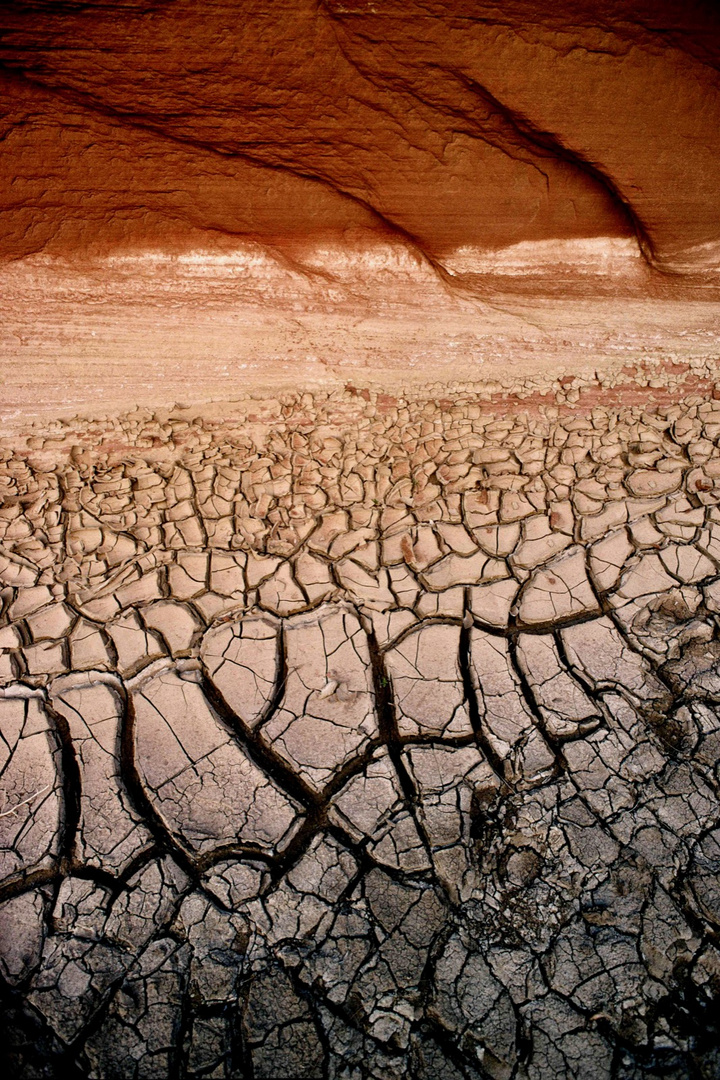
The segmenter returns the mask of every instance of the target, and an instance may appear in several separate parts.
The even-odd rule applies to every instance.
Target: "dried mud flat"
[[[141,409],[118,419],[45,422],[0,452],[0,656],[2,1053],[11,1077],[172,1078],[291,1078],[481,1080],[716,1078],[720,1073],[717,997],[720,984],[720,835],[718,755],[720,744],[720,404],[709,378],[676,403],[578,406],[579,391],[564,387],[560,405],[490,402],[461,387],[436,387],[410,398],[348,388],[239,403],[230,417]]]

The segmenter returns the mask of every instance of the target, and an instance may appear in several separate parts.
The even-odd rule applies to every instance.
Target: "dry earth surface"
[[[116,419],[43,422],[9,441],[2,456],[0,690],[2,772],[0,953],[4,982],[4,1051],[12,1077],[306,1077],[531,1080],[718,1076],[719,780],[720,716],[720,402],[698,376],[699,392],[676,404],[573,408],[571,403],[498,410],[469,387],[450,386],[407,399],[356,388],[244,400],[227,416],[141,409]]]

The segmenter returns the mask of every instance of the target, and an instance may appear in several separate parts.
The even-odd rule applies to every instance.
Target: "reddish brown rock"
[[[133,0],[127,4],[0,1],[0,212],[0,286],[5,302],[0,348],[8,372],[0,413],[4,422],[32,413],[235,399],[242,388],[352,377],[366,393],[371,377],[479,380],[507,395],[511,408],[528,399],[579,403],[582,388],[614,371],[635,370],[640,359],[664,365],[627,391],[642,401],[648,385],[676,396],[665,373],[674,362],[695,364],[702,380],[720,352],[718,301],[720,297],[720,18],[711,5],[674,0],[486,3],[390,0],[384,3],[296,0],[281,4]]]
[[[192,0],[178,5],[133,4],[119,9],[100,3],[63,7],[48,3],[5,5],[2,63],[17,81],[6,84],[4,160],[12,182],[2,201],[11,212],[7,254],[99,243],[193,241],[196,227],[219,234],[284,237],[362,225],[399,232],[441,262],[466,247],[492,248],[529,240],[637,234],[647,257],[658,265],[681,270],[717,262],[720,118],[717,70],[720,21],[708,5],[671,3],[508,3],[500,9],[478,3],[324,3],[296,0],[277,9],[254,1],[238,7]]]

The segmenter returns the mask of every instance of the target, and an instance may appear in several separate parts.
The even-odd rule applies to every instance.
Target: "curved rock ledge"
[[[650,264],[677,274],[718,266],[719,29],[717,11],[703,3],[658,0],[540,4],[511,0],[498,9],[485,4],[407,0],[380,4],[292,0],[281,9],[251,0],[239,12],[221,2],[56,5],[40,2],[4,5],[0,61],[5,77],[4,137],[10,161],[23,161],[22,186],[8,184],[5,199],[10,217],[9,253],[17,257],[42,250],[99,249],[161,237],[163,247],[198,233],[268,236],[287,243],[317,232],[363,227],[407,240],[430,262],[449,269],[457,257],[529,240],[632,236]]]

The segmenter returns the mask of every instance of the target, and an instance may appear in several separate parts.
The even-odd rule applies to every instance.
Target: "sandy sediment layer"
[[[0,418],[16,427],[36,415],[50,420],[76,412],[125,411],[130,404],[150,407],[233,401],[245,392],[274,397],[280,389],[339,389],[348,381],[418,397],[429,380],[446,384],[445,395],[464,382],[484,399],[494,391],[526,398],[558,393],[559,382],[611,391],[636,368],[638,386],[658,390],[664,377],[671,395],[682,396],[676,365],[690,366],[693,375],[712,379],[720,352],[720,290],[716,271],[679,278],[649,270],[634,241],[602,237],[581,241],[546,241],[511,245],[492,251],[458,247],[452,273],[403,242],[361,233],[353,239],[296,244],[291,251],[267,241],[196,250],[128,252],[80,260],[38,255],[5,264],[0,271],[4,303],[0,350],[4,363]]]

